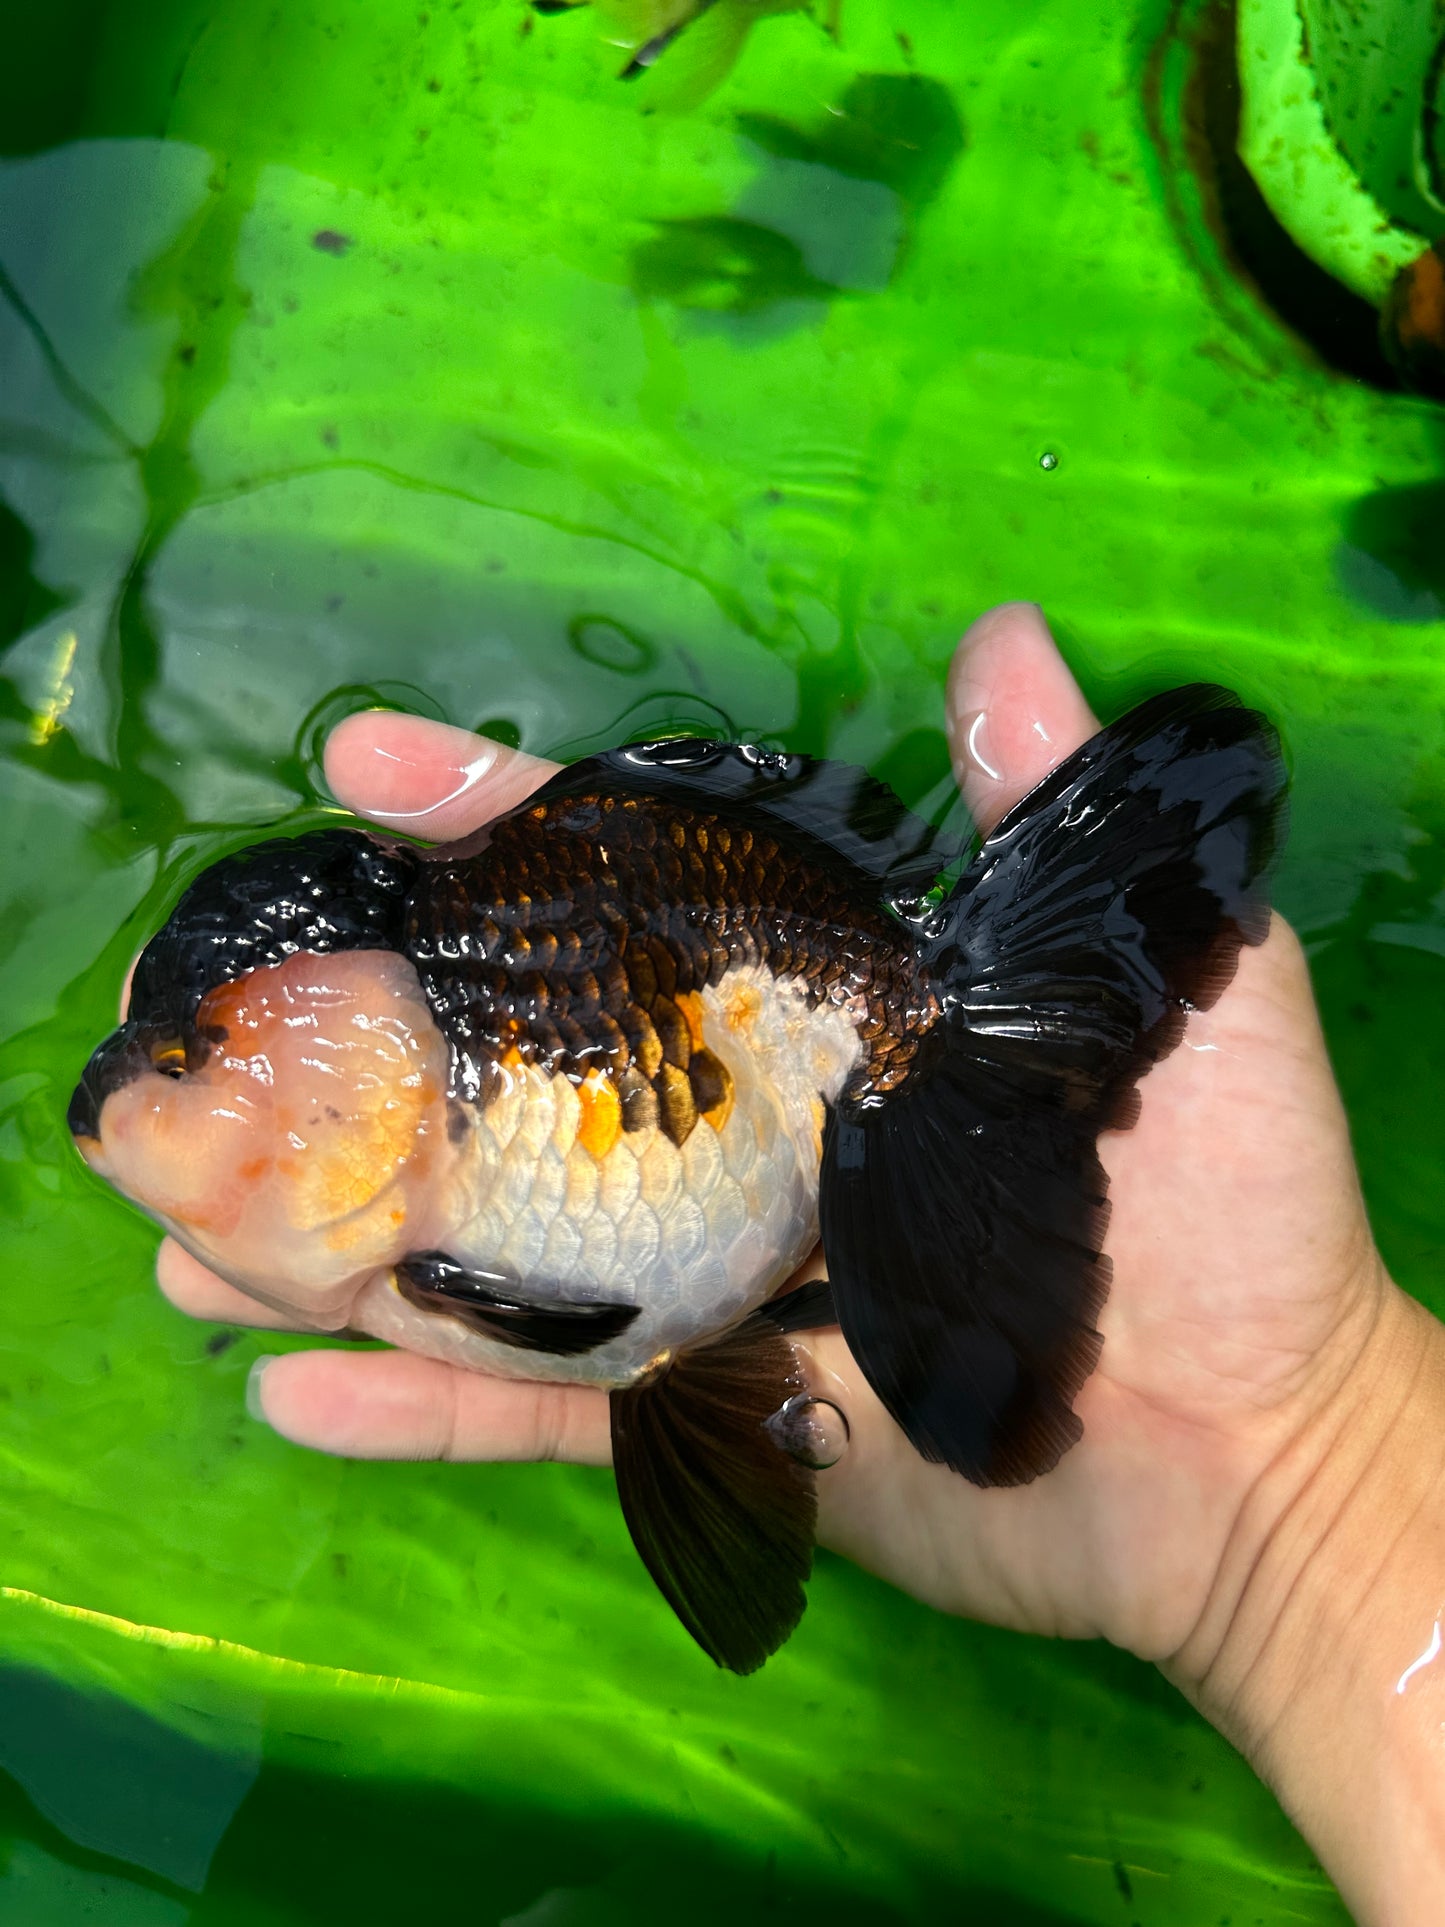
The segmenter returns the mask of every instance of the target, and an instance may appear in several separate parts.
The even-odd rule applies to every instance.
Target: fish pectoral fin
[[[469,1268],[448,1254],[436,1251],[411,1255],[395,1267],[400,1294],[419,1309],[453,1317],[481,1335],[516,1348],[573,1357],[595,1350],[624,1333],[638,1315],[639,1306],[598,1301],[530,1300],[521,1297],[515,1283],[504,1275]]]
[[[754,1671],[788,1639],[806,1607],[803,1585],[811,1570],[816,1517],[814,1473],[777,1444],[769,1423],[804,1386],[797,1356],[775,1325],[760,1312],[711,1343],[682,1353],[664,1374],[642,1385],[610,1394],[613,1459],[622,1510],[635,1546],[648,1571],[690,1635],[718,1665],[741,1675]]]

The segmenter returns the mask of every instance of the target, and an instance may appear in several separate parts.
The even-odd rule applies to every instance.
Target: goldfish
[[[695,105],[722,82],[740,55],[754,24],[764,16],[810,10],[810,0],[532,0],[533,11],[546,15],[570,12],[593,3],[630,55],[618,77],[632,81],[649,72],[669,50],[678,47],[669,64],[674,70],[668,101],[675,109]],[[824,26],[834,41],[839,35],[842,0],[828,0]]]
[[[862,769],[752,745],[681,737],[623,746],[572,765],[478,835],[432,849],[353,826],[272,838],[223,858],[193,880],[137,960],[124,1021],[91,1055],[69,1106],[69,1126],[88,1165],[233,1286],[313,1329],[352,1331],[484,1374],[595,1386],[610,1394],[614,1471],[624,1518],[647,1569],[689,1633],[718,1665],[749,1673],[785,1641],[803,1613],[820,1478],[847,1447],[848,1414],[813,1382],[801,1333],[838,1325],[863,1376],[919,1453],[983,1487],[1017,1485],[1048,1473],[1082,1434],[1073,1403],[1100,1355],[1108,1206],[1097,1138],[1137,1118],[1140,1080],[1231,981],[1241,947],[1263,941],[1286,787],[1277,732],[1227,691],[1200,683],[1146,700],[1062,762],[967,856]],[[788,1286],[821,1235],[827,1280]]]

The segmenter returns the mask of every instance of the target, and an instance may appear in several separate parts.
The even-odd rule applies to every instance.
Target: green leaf
[[[1388,203],[1358,171],[1344,134],[1350,130],[1356,147],[1369,153],[1372,177],[1385,176],[1395,202],[1408,202],[1413,214],[1426,211],[1421,197],[1401,174],[1397,146],[1360,130],[1363,102],[1350,96],[1340,73],[1339,31],[1328,37],[1339,122],[1329,116],[1297,0],[1240,0],[1238,36],[1242,101],[1240,153],[1276,218],[1307,255],[1351,290],[1378,305],[1398,272],[1422,253],[1431,231],[1394,218]],[[1377,58],[1367,67],[1378,79],[1381,63]],[[1414,0],[1400,0],[1403,12]]]
[[[1445,231],[1445,203],[1438,181],[1432,181],[1427,155],[1427,117],[1430,89],[1440,81],[1445,54],[1445,0],[1299,0],[1311,64],[1329,131],[1363,184],[1393,219],[1432,240]]]

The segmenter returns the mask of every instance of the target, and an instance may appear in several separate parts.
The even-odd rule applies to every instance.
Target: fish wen
[[[68,1117],[87,1162],[226,1280],[314,1329],[350,1329],[487,1374],[594,1385],[609,1391],[619,1501],[641,1558],[687,1630],[719,1665],[750,1672],[785,1640],[801,1616],[814,1539],[816,1476],[846,1441],[846,1416],[814,1394],[796,1332],[837,1323],[869,1384],[919,1452],[982,1486],[1021,1484],[1049,1471],[1082,1432],[1072,1403],[1101,1352],[1097,1320],[1108,1289],[1106,1181],[1095,1140],[1138,1116],[1137,1082],[1230,982],[1241,944],[1261,942],[1270,916],[1264,878],[1282,837],[1285,779],[1275,730],[1226,691],[1199,684],[1146,701],[1057,767],[996,826],[950,888],[962,857],[865,772],[838,763],[686,737],[625,747],[577,763],[474,838],[431,850],[358,829],[329,828],[240,850],[198,876],[137,962],[126,1019],[89,1060]],[[829,1281],[777,1295],[821,1232]]]

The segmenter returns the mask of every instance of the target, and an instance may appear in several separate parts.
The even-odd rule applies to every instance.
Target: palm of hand
[[[819,1372],[836,1375],[854,1436],[844,1460],[818,1481],[822,1539],[938,1607],[1038,1632],[1104,1636],[1150,1659],[1176,1653],[1201,1613],[1230,1527],[1245,1496],[1342,1374],[1371,1315],[1378,1277],[1347,1138],[1297,942],[1277,920],[1266,945],[1243,953],[1237,978],[1213,1011],[1191,1016],[1184,1044],[1145,1080],[1139,1125],[1100,1144],[1114,1208],[1106,1247],[1115,1265],[1101,1362],[1076,1402],[1085,1436],[1053,1473],[1025,1488],[979,1492],[947,1469],[921,1461],[879,1405],[835,1331],[807,1341]],[[408,1354],[295,1353],[267,1369],[263,1398],[266,1419],[297,1442],[356,1456],[607,1459],[607,1403],[601,1392],[489,1380]],[[974,814],[984,829],[1096,726],[1032,605],[1008,605],[977,622],[956,657],[949,695],[955,759]],[[547,765],[483,748],[461,732],[397,717],[354,717],[327,746],[332,786],[361,813],[438,840],[459,836],[519,801],[547,774]],[[259,1325],[280,1322],[167,1243],[158,1266],[162,1288],[183,1311]]]

